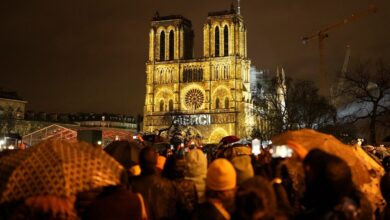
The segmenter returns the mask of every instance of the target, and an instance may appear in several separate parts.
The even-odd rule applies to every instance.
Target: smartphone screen
[[[293,150],[287,145],[274,145],[272,148],[272,157],[275,158],[288,158],[292,156],[293,152]]]

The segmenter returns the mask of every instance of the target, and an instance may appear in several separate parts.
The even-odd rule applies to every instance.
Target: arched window
[[[228,38],[229,33],[227,25],[225,25],[224,28],[224,56],[228,56],[229,50],[229,36]]]
[[[216,98],[215,108],[218,109],[220,108],[220,102],[219,98]]]
[[[162,100],[160,100],[160,111],[164,111],[164,101]]]
[[[220,44],[220,37],[219,28],[218,25],[215,29],[215,56],[218,57],[220,56],[219,46]]]
[[[229,100],[226,96],[225,101],[225,109],[228,109],[229,107]]]
[[[160,34],[160,60],[165,60],[165,33],[163,30]]]
[[[172,29],[169,34],[169,60],[173,60],[174,58],[174,33]]]
[[[173,100],[169,100],[169,111],[173,111]]]

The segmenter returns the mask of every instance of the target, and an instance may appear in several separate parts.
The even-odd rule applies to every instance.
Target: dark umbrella
[[[125,141],[114,141],[104,148],[105,151],[114,158],[127,169],[138,163],[138,156],[140,151],[143,147],[142,145],[136,142],[132,141],[133,142]]]

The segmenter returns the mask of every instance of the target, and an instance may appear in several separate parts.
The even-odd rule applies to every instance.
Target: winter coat
[[[138,176],[133,179],[132,178],[131,185],[132,191],[135,193],[140,193],[143,197],[147,207],[151,207],[151,202],[152,188],[160,182],[162,178],[159,176],[160,175],[156,173],[154,174],[142,176]]]
[[[170,180],[165,178],[161,178],[161,180],[154,186],[152,190],[151,203],[151,219],[185,219],[189,218],[192,214],[194,210],[197,203],[197,197],[195,185],[192,181],[183,179]]]
[[[178,180],[174,180],[173,182],[175,186],[177,195],[176,208],[176,218],[174,219],[188,219],[190,215],[191,216],[195,209],[198,202],[198,195],[196,189],[196,185],[191,180],[179,179]]]
[[[206,201],[198,206],[194,213],[192,217],[192,220],[226,220],[230,219],[230,216],[227,216],[223,215],[221,211],[217,209],[215,205],[214,205],[208,201]]]
[[[205,201],[205,191],[206,185],[205,181],[207,172],[207,158],[205,154],[200,150],[198,149],[194,149],[189,152],[186,156],[185,161],[186,159],[186,164],[185,179],[191,180],[195,184],[198,197],[198,202],[201,203]]]
[[[346,219],[351,220],[368,220],[373,219],[372,211],[367,199],[363,198],[358,202],[348,197],[344,197],[338,204],[333,207],[328,208],[323,206],[321,207],[316,207],[306,211],[302,215],[298,215],[296,219],[309,220],[309,219],[328,220]]]

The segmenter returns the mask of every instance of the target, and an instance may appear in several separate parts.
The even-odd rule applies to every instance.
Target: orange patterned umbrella
[[[333,136],[328,134],[318,132],[311,129],[300,129],[302,130],[288,131],[272,138],[273,145],[279,145],[291,143],[296,143],[308,150],[318,148],[337,156],[345,160],[351,168],[353,180],[362,192],[366,194],[368,198],[374,206],[381,206],[383,201],[379,189],[379,182],[384,173],[384,169],[375,161],[361,149],[361,147],[346,145]]]
[[[120,183],[120,177],[123,167],[100,148],[96,148],[86,143],[73,143],[65,141],[51,140],[43,142],[24,151],[22,151],[2,157],[0,161],[0,203],[17,200],[39,195],[53,195],[61,197],[67,197],[72,196],[79,192],[110,185],[116,185]]]

